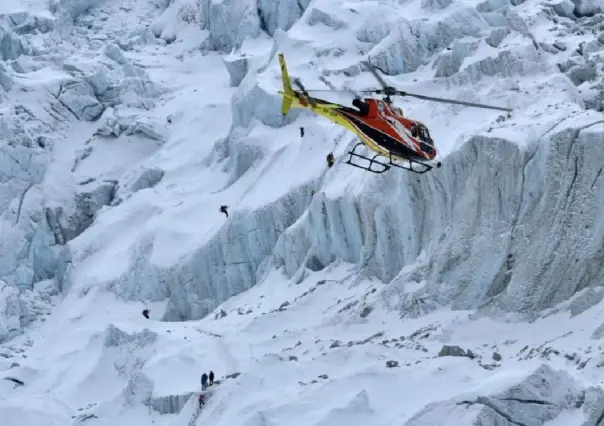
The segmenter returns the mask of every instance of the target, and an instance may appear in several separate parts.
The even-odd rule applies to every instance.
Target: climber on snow
[[[147,308],[142,311],[142,315],[146,318],[149,319],[150,310]]]
[[[205,391],[207,387],[208,375],[204,372],[201,377],[202,392],[204,389]]]
[[[329,169],[330,168],[334,165],[334,158],[333,153],[329,153],[326,158]]]
[[[202,406],[205,405],[204,396],[201,392],[199,395],[198,401],[199,399],[199,408],[201,409]]]
[[[304,137],[304,132],[305,134],[304,127],[300,127],[300,133],[301,137]]]
[[[228,207],[227,205],[223,205],[221,206],[219,211],[224,214],[225,214],[228,219],[228,210],[227,212]]]
[[[214,372],[211,370],[209,374],[209,385],[212,386],[213,386],[214,380]]]

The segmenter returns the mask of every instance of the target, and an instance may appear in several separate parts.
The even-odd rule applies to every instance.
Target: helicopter
[[[283,97],[281,112],[285,116],[291,108],[305,108],[332,121],[357,135],[360,140],[347,154],[351,155],[345,163],[376,174],[384,173],[394,166],[416,173],[423,174],[442,164],[436,161],[437,149],[426,125],[421,121],[404,117],[402,110],[393,105],[391,96],[412,97],[424,100],[505,111],[509,113],[512,109],[482,104],[428,96],[401,91],[388,85],[370,62],[363,63],[383,88],[356,92],[383,95],[383,99],[355,97],[352,102],[353,108],[311,96],[299,79],[294,78],[293,82],[299,91],[293,89],[283,53],[279,53],[279,60],[283,87],[283,91],[278,91]],[[356,151],[358,147],[364,146],[376,153],[370,158]],[[361,159],[370,162],[365,166],[353,161]],[[339,90],[309,90],[313,91],[336,92]],[[388,162],[380,161],[378,157],[384,157]]]

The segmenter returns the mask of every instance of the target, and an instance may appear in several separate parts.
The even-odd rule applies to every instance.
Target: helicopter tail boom
[[[281,111],[283,115],[286,115],[292,106],[292,102],[295,98],[294,92],[291,83],[283,54],[281,53],[279,56],[279,60],[283,85],[284,92],[280,92],[284,95],[283,100]]]

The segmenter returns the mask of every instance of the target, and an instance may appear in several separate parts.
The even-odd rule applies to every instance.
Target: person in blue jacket
[[[201,377],[201,380],[202,390],[206,390],[207,387],[208,375],[204,372]]]

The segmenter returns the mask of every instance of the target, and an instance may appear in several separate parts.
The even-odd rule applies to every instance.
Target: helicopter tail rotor
[[[294,81],[293,79],[294,84],[304,95],[312,106],[315,107],[317,106],[315,101],[314,100],[309,94],[302,83],[299,78],[294,78]]]

